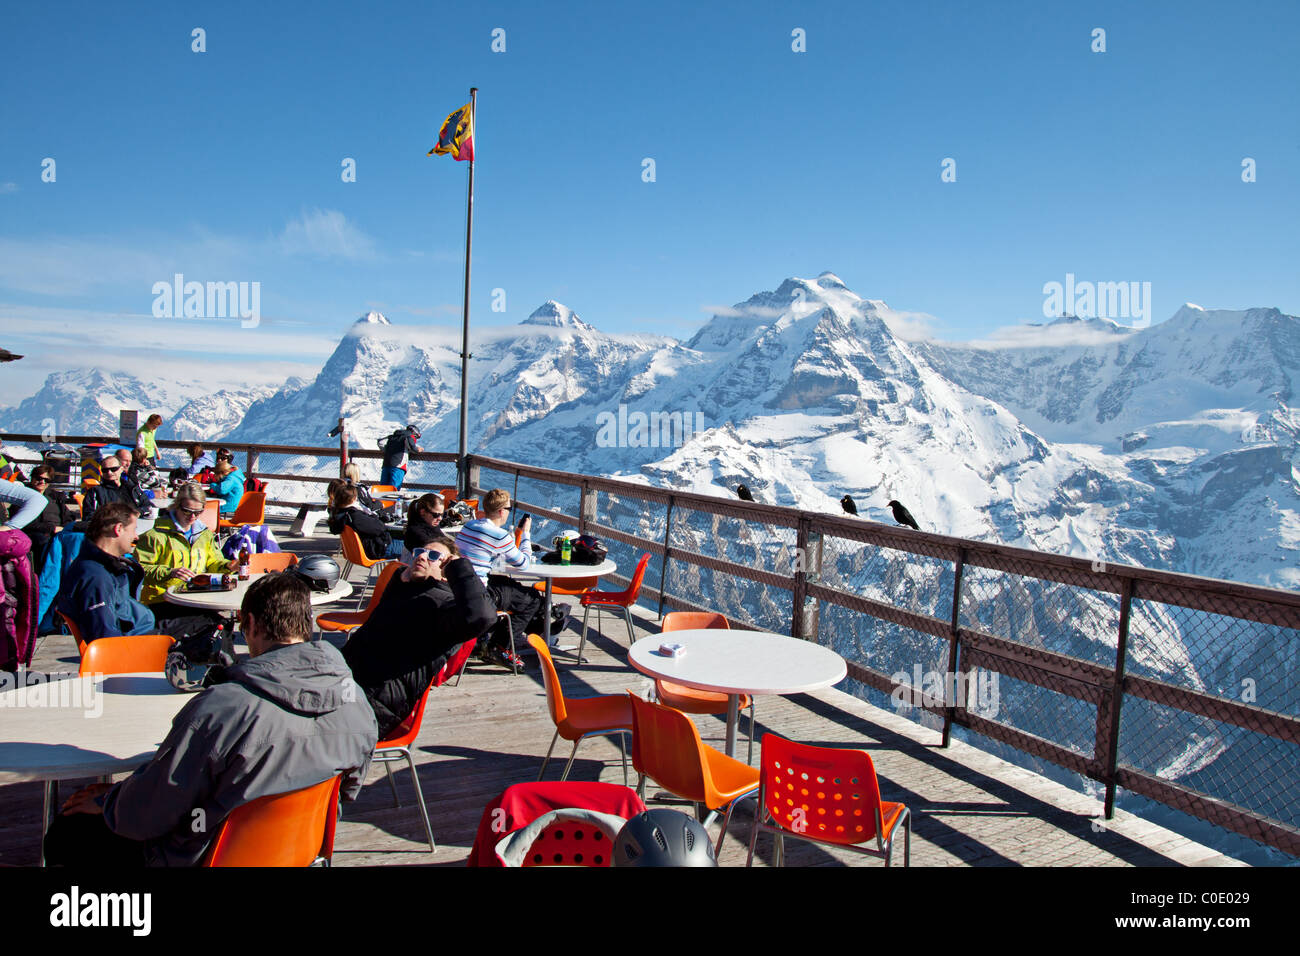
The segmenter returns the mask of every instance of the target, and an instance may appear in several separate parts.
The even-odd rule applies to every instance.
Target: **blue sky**
[[[476,327],[515,323],[552,297],[604,330],[689,336],[710,314],[791,277],[834,270],[855,292],[928,317],[939,338],[974,339],[1016,322],[1043,321],[1043,285],[1073,272],[1080,280],[1150,282],[1155,322],[1190,300],[1210,308],[1273,306],[1300,313],[1300,67],[1294,54],[1300,3],[737,4],[386,4],[323,4],[108,5],[97,3],[10,6],[0,44],[5,79],[0,121],[0,345],[30,356],[5,367],[5,405],[33,392],[49,370],[94,363],[147,375],[160,364],[192,369],[197,358],[221,381],[271,381],[314,372],[352,319],[374,307],[399,324],[457,326],[461,306],[466,164],[425,156],[444,117],[480,87],[472,314]],[[260,282],[262,323],[252,330],[233,320],[154,319],[152,286],[179,271],[189,280]],[[1257,182],[1241,182],[1242,158],[1256,160]],[[340,180],[343,158],[356,160],[356,183]],[[206,53],[192,52],[193,28],[206,30]],[[1106,30],[1106,53],[1091,52],[1095,27]],[[956,182],[941,182],[943,159],[956,160]],[[491,312],[492,289],[505,290],[506,312]],[[44,158],[55,159],[56,182],[41,182]],[[505,29],[505,53],[491,51],[493,29]],[[794,29],[806,31],[806,53],[792,51]],[[642,181],[644,158],[655,160],[655,182]]]

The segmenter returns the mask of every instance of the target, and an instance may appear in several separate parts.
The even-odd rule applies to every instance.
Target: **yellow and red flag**
[[[427,155],[451,154],[456,161],[474,160],[473,136],[473,113],[472,104],[466,104],[448,116],[441,129],[438,142]]]

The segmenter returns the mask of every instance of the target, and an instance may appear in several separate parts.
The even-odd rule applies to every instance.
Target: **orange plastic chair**
[[[116,674],[142,672],[164,672],[167,655],[175,640],[170,635],[160,634],[111,637],[101,637],[86,644],[78,673],[83,676],[90,674]]]
[[[410,715],[386,738],[378,741],[372,759],[384,765],[396,806],[401,806],[390,764],[404,758],[409,766],[431,853],[437,851],[428,812],[422,792],[418,775],[410,749],[419,734],[428,697],[435,684],[432,680]]]
[[[320,783],[285,793],[265,796],[238,807],[224,820],[203,861],[204,867],[306,867],[318,862],[328,867],[332,856],[341,776],[335,776]]]
[[[720,853],[734,807],[741,800],[759,790],[759,771],[702,743],[695,725],[684,713],[662,705],[646,701],[629,692],[628,697],[633,710],[633,765],[639,775],[638,792],[644,799],[645,779],[649,777],[672,793],[703,806],[711,812],[726,807],[714,855]]]
[[[726,715],[729,702],[728,695],[696,689],[657,678],[655,686],[657,700],[664,705],[689,714],[714,715]],[[724,615],[714,612],[672,612],[664,616],[661,633],[684,630],[703,629],[729,629],[729,623]],[[739,699],[739,709],[749,709],[749,738],[747,762],[752,765],[755,721],[753,697],[743,693]]]
[[[394,492],[398,490],[395,485],[383,484],[372,484],[369,489],[372,495],[377,492],[381,493]],[[388,509],[394,507],[396,503],[394,500],[376,501],[382,508]]]
[[[219,510],[219,501],[216,499],[210,499],[206,503],[202,514],[199,519],[208,530],[215,532],[219,530],[220,523]]]
[[[582,651],[585,646],[588,615],[592,608],[597,609],[597,629],[599,629],[600,609],[605,608],[619,608],[623,613],[629,633],[629,648],[635,641],[635,637],[630,608],[637,600],[651,555],[647,552],[640,559],[627,589],[619,592],[592,591],[581,596],[581,604],[584,609],[582,631],[577,660],[582,661]]]
[[[443,498],[444,506],[449,508],[457,499],[457,490],[454,488],[444,488],[437,493]]]
[[[61,611],[56,611],[63,621],[77,644],[79,655],[84,656],[85,650],[87,645],[82,636],[78,625],[67,615]]]
[[[560,737],[573,741],[573,749],[560,779],[565,780],[571,768],[579,744],[585,737],[617,734],[623,759],[624,786],[627,782],[626,750],[623,735],[631,733],[633,715],[626,698],[620,695],[606,695],[587,698],[565,698],[546,641],[534,633],[527,638],[539,657],[550,716],[557,727],[538,777],[538,782],[542,780],[556,742]]]
[[[891,862],[894,836],[901,825],[904,835],[904,867],[910,866],[910,813],[905,804],[881,801],[876,770],[869,754],[859,750],[819,747],[797,743],[769,733],[762,743],[759,806],[751,832],[747,865],[751,866],[759,830],[772,832],[776,839],[776,863],[784,864],[783,838],[787,836],[809,842],[836,845]],[[859,845],[875,840],[875,848]]]
[[[356,607],[360,609],[364,590],[368,586],[377,566],[382,567],[395,561],[390,558],[370,559],[366,554],[359,535],[349,526],[344,526],[340,536],[342,552],[349,566],[341,576],[345,579],[350,574],[351,566],[356,565],[368,569],[367,580],[358,594]]]
[[[573,578],[553,582],[552,595],[569,596],[582,596],[591,592],[597,585],[598,579],[594,577],[587,578]],[[542,581],[533,584],[534,589],[544,593],[546,582]]]
[[[242,495],[237,507],[228,519],[219,517],[218,521],[219,529],[233,528],[245,525],[262,525],[265,520],[265,505],[267,496],[265,492],[246,492]]]
[[[323,631],[349,631],[364,624],[381,599],[386,588],[392,577],[403,568],[398,562],[389,562],[380,573],[369,601],[363,610],[351,611],[339,611],[322,613],[316,617],[316,626]]]
[[[264,572],[283,571],[297,564],[298,560],[297,555],[291,552],[263,552],[250,555],[250,571],[255,574]]]

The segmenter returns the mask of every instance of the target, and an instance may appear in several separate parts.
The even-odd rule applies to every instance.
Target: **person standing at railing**
[[[408,424],[405,428],[395,432],[385,440],[382,447],[384,453],[380,483],[392,485],[396,489],[400,489],[406,475],[409,455],[422,451],[416,441],[422,434],[416,426]]]
[[[163,422],[162,416],[156,413],[150,415],[137,434],[137,448],[143,451],[146,459],[156,466],[159,459],[159,454],[156,443],[156,430]]]

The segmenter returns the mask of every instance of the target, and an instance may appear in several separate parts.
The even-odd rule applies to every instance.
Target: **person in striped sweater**
[[[525,647],[528,632],[541,632],[544,601],[537,591],[506,576],[492,573],[495,568],[504,566],[522,568],[530,564],[531,544],[529,535],[531,519],[526,517],[521,523],[522,535],[517,547],[512,532],[505,527],[509,519],[511,501],[509,493],[502,489],[492,489],[482,499],[482,510],[485,517],[467,522],[457,536],[456,545],[462,556],[469,559],[498,610],[510,612],[515,648]],[[508,634],[503,627],[496,627],[480,645],[484,657],[490,661],[514,668],[520,668],[523,662],[508,646]],[[567,608],[560,606],[558,616],[567,622]]]

